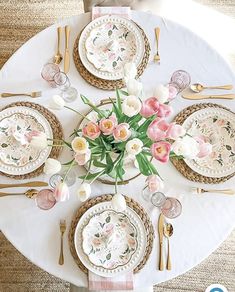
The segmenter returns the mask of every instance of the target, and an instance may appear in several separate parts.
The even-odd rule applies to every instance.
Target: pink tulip
[[[57,202],[60,201],[65,201],[69,199],[69,189],[66,183],[65,182],[61,182],[59,183],[58,183],[54,191],[54,196]]]
[[[81,166],[86,164],[89,160],[91,156],[91,152],[89,148],[86,152],[87,153],[76,153],[74,157],[76,162],[77,162],[77,164]]]
[[[82,130],[83,135],[93,140],[94,140],[99,137],[101,132],[100,131],[99,127],[96,123],[92,122],[88,122],[88,123]]]
[[[167,137],[171,139],[176,140],[176,139],[185,135],[186,131],[182,126],[175,123],[171,123],[169,126],[169,127],[166,133]]]
[[[129,129],[129,125],[126,123],[122,123],[120,124],[114,129],[113,134],[114,137],[116,141],[126,141],[131,135],[131,131]]]
[[[169,116],[173,113],[173,108],[171,106],[164,104],[160,104],[159,107],[157,115],[161,118],[161,117],[165,118]]]
[[[167,136],[166,134],[169,127],[169,125],[164,119],[156,118],[149,126],[147,130],[147,136],[153,141],[158,141],[166,138]]]
[[[140,113],[143,117],[147,118],[153,115],[158,113],[159,107],[159,103],[156,97],[151,97],[142,102],[142,107]]]
[[[206,142],[205,143],[205,138],[202,136],[198,136],[193,138],[199,143],[199,153],[197,155],[198,158],[203,158],[211,154],[212,152],[212,145],[210,143]]]
[[[158,141],[160,142],[153,143],[150,150],[151,150],[152,156],[157,160],[163,163],[164,163],[168,162],[169,158],[169,156],[171,149],[171,144],[168,142],[162,141]]]
[[[116,128],[117,122],[117,118],[113,115],[108,118],[106,120],[105,118],[101,119],[100,124],[99,122],[99,127],[101,131],[102,131],[104,135],[109,135],[113,133],[115,126]]]
[[[148,189],[151,193],[159,191],[162,187],[163,189],[163,182],[159,176],[157,175],[151,175],[147,177],[146,181],[148,188]]]

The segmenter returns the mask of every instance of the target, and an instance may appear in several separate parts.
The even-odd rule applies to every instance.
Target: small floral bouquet
[[[156,191],[162,183],[154,162],[156,160],[162,163],[167,163],[170,157],[187,158],[193,159],[197,157],[204,157],[210,153],[212,148],[210,144],[205,142],[202,137],[193,137],[187,134],[185,130],[182,126],[175,123],[169,123],[165,120],[173,111],[170,105],[171,100],[176,96],[177,92],[175,88],[168,86],[159,85],[156,89],[154,95],[144,100],[141,97],[143,92],[142,85],[135,77],[137,73],[136,68],[134,64],[126,64],[124,70],[124,79],[126,84],[127,90],[116,90],[116,100],[110,99],[110,109],[102,109],[93,104],[89,99],[81,94],[81,100],[93,110],[89,115],[85,116],[75,110],[79,115],[83,117],[83,124],[81,128],[74,131],[72,135],[73,139],[71,143],[63,141],[73,152],[73,159],[67,165],[71,167],[76,164],[85,166],[87,171],[86,175],[80,177],[83,181],[78,191],[78,195],[81,201],[85,201],[91,194],[91,184],[97,179],[105,175],[111,177],[115,183],[115,192],[117,195],[117,185],[124,180],[125,172],[124,162],[127,156],[132,158],[140,173],[147,177],[146,183],[151,192]],[[53,96],[53,107],[59,109],[66,107],[63,100],[57,96]],[[57,187],[56,193],[59,197],[62,191],[67,194],[67,189],[64,182]],[[51,174],[51,168],[46,161],[45,172]],[[58,163],[55,163],[57,171],[58,171]],[[49,163],[53,162],[49,159]]]

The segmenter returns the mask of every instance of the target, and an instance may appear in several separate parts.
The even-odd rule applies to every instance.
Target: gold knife
[[[0,184],[0,189],[4,188],[19,187],[39,187],[48,186],[48,183],[40,181],[34,181],[32,182],[21,183],[17,184],[19,183],[15,184]]]
[[[65,26],[65,46],[64,63],[64,72],[67,74],[69,70],[70,66],[70,61],[69,46],[70,30],[70,26],[66,25],[68,26]]]
[[[158,226],[159,242],[159,269],[160,271],[164,270],[163,255],[163,237],[164,233],[163,235],[164,229],[164,215],[162,214],[160,214],[158,222]]]
[[[231,94],[215,95],[200,95],[190,94],[192,95],[188,94],[183,94],[182,97],[186,99],[196,100],[205,99],[235,99],[235,94]]]

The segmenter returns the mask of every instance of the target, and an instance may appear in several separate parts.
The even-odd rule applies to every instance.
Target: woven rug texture
[[[63,18],[78,14],[83,12],[83,4],[81,0],[0,0],[0,68],[14,52],[23,44],[34,35],[45,28]],[[30,262],[16,250],[0,231],[0,292],[67,292],[70,288],[70,284],[51,275],[37,267]],[[207,286],[213,283],[219,283],[225,285],[229,292],[235,292],[235,232],[234,230],[227,240],[217,250],[198,266],[185,274],[167,282],[155,286],[155,292],[204,292]],[[200,3],[211,7],[231,17],[235,18],[235,0],[196,0]]]

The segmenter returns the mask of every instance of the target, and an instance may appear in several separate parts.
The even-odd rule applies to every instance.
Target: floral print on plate
[[[29,163],[37,160],[40,154],[41,150],[36,149],[31,147],[26,141],[25,136],[32,131],[37,131],[44,132],[43,126],[38,122],[36,118],[30,115],[26,115],[23,113],[16,113],[4,118],[0,122],[0,158],[3,163],[7,165],[20,166],[24,166]]]
[[[204,136],[206,141],[212,144],[212,153],[207,157],[193,160],[198,171],[205,169],[207,176],[223,176],[228,174],[228,172],[233,173],[235,170],[235,115],[232,113],[223,109],[217,108],[218,109],[209,108],[198,111],[187,119],[191,121],[187,128],[189,134],[195,136]]]
[[[114,269],[119,266],[123,266],[127,264],[131,259],[132,255],[136,252],[138,246],[137,235],[137,231],[134,225],[130,221],[127,215],[112,210],[108,210],[101,213],[96,214],[90,219],[88,223],[84,228],[82,233],[83,241],[83,245],[82,243],[84,253],[87,255],[91,263],[98,266],[108,269]]]
[[[124,24],[116,22],[108,22],[100,25],[92,30],[90,34],[85,43],[85,45],[87,52],[87,57],[90,62],[98,69],[102,71],[113,72],[120,71],[123,67],[125,63],[133,61],[136,55],[137,49],[137,44],[135,36],[133,32],[128,29]]]

